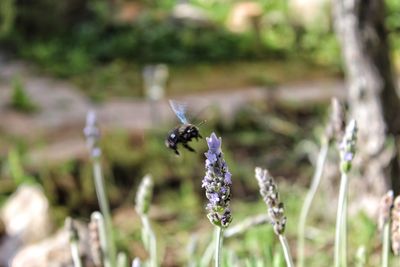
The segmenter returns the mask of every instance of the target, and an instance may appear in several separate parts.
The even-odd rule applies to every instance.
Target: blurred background
[[[91,212],[98,209],[92,177],[91,163],[82,130],[88,110],[97,111],[101,133],[102,161],[119,249],[146,258],[146,253],[140,242],[140,221],[134,210],[134,202],[137,186],[144,175],[150,173],[155,181],[155,192],[150,214],[160,243],[163,266],[182,266],[185,261],[185,248],[195,234],[204,248],[212,230],[204,211],[205,199],[201,184],[204,174],[205,139],[192,143],[196,153],[180,149],[182,155],[178,157],[163,144],[168,132],[180,123],[168,105],[168,98],[188,103],[187,118],[198,125],[204,138],[214,131],[222,138],[222,147],[233,178],[233,222],[265,211],[253,174],[255,166],[266,167],[277,179],[287,210],[289,239],[295,241],[296,225],[302,199],[309,184],[332,97],[346,100],[345,70],[339,40],[335,32],[331,3],[327,0],[264,0],[244,1],[222,0],[74,0],[64,1],[42,0],[0,0],[0,204],[3,208],[2,241],[0,248],[0,266],[4,266],[21,248],[51,239],[62,226],[67,215],[87,223]],[[310,221],[314,228],[310,231],[311,247],[321,255],[310,260],[310,266],[325,266],[333,247],[331,231],[334,226],[334,214],[325,212],[337,192],[337,166],[332,162],[327,168],[322,187],[325,193],[318,195]],[[239,255],[263,255],[284,264],[270,227],[266,225],[250,231],[242,240],[229,240],[228,245],[236,250]],[[386,0],[385,24],[393,75],[400,71],[400,1]],[[353,213],[354,235],[350,240],[352,253],[362,243],[371,253],[371,266],[376,266],[375,221],[363,212]],[[16,241],[7,229],[10,222],[22,225],[15,231],[25,233]],[[62,262],[64,255],[52,255],[47,261]],[[260,240],[268,243],[266,252],[258,245]],[[330,158],[335,161],[337,152],[332,151]],[[47,262],[34,266],[51,266]]]

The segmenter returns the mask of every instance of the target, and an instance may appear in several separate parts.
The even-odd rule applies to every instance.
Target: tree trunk
[[[389,56],[390,52],[384,22],[385,13],[384,0],[333,0],[334,15],[336,32],[341,43],[349,90],[348,99],[351,117],[357,120],[359,128],[357,151],[358,165],[362,178],[361,187],[358,191],[365,190],[370,196],[379,197],[392,186],[398,193],[399,189],[399,165],[395,137],[400,133],[400,101],[396,92],[396,87]]]

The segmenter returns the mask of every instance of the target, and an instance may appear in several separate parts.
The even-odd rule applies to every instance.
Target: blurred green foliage
[[[15,0],[2,0],[0,3],[0,41],[3,36],[4,36],[8,34],[13,29],[15,16],[16,15],[15,4]]]
[[[16,149],[11,149],[8,154],[8,156],[7,163],[10,174],[16,186],[19,186],[23,184],[33,184],[37,183],[37,182],[34,177],[33,177],[25,172],[23,168],[21,160],[19,151]]]
[[[31,113],[37,110],[37,107],[32,100],[26,91],[26,90],[20,78],[16,77],[13,81],[11,100],[10,106],[14,109],[18,111],[27,113]]]
[[[267,17],[277,16],[281,18],[265,28],[261,33],[261,45],[252,31],[239,34],[233,33],[227,30],[224,25],[232,4],[221,1],[193,1],[194,4],[205,9],[214,21],[208,25],[192,23],[182,23],[171,18],[169,14],[176,1],[143,1],[149,6],[131,23],[117,23],[111,15],[113,7],[109,1],[104,0],[88,1],[61,1],[39,0],[15,2],[11,11],[4,12],[9,16],[15,13],[12,26],[3,39],[2,46],[14,52],[18,55],[35,61],[46,70],[54,74],[65,77],[89,71],[95,66],[119,59],[140,63],[159,62],[184,64],[197,62],[216,62],[246,59],[285,58],[285,57],[310,55],[320,61],[336,62],[338,49],[332,32],[325,32],[317,27],[311,31],[306,31],[300,44],[296,38],[297,30],[289,18],[285,1],[260,1]]]
[[[132,23],[118,23],[112,15],[116,5],[106,0],[87,0],[57,1],[48,0],[26,1],[5,0],[1,2],[1,20],[2,46],[23,57],[33,60],[52,73],[64,77],[87,72],[97,65],[120,59],[130,62],[143,63],[158,62],[186,64],[196,62],[218,62],[226,60],[300,57],[309,60],[334,66],[340,66],[339,47],[332,29],[317,21],[314,25],[303,28],[288,11],[288,2],[275,0],[271,1],[259,0],[267,21],[261,33],[261,47],[252,31],[239,34],[229,32],[224,25],[228,17],[229,11],[233,4],[225,1],[208,1],[194,0],[190,2],[206,11],[213,21],[210,25],[204,25],[192,23],[182,23],[172,19],[169,14],[177,1],[141,1],[141,5],[146,7]],[[397,0],[387,0],[387,26],[395,48],[400,50],[399,25],[400,5]]]

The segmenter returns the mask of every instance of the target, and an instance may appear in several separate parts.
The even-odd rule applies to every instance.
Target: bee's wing
[[[186,114],[187,104],[182,102],[180,102],[173,100],[169,100],[169,103],[172,109],[176,115],[183,124],[188,124],[188,119],[187,121]]]

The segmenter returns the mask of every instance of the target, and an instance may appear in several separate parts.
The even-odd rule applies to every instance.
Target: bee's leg
[[[202,139],[203,138],[201,134],[199,133],[198,132],[198,137]]]
[[[180,154],[176,148],[174,151],[177,156],[180,156]]]
[[[186,143],[183,143],[183,146],[187,149],[192,152],[195,152],[195,150]]]

